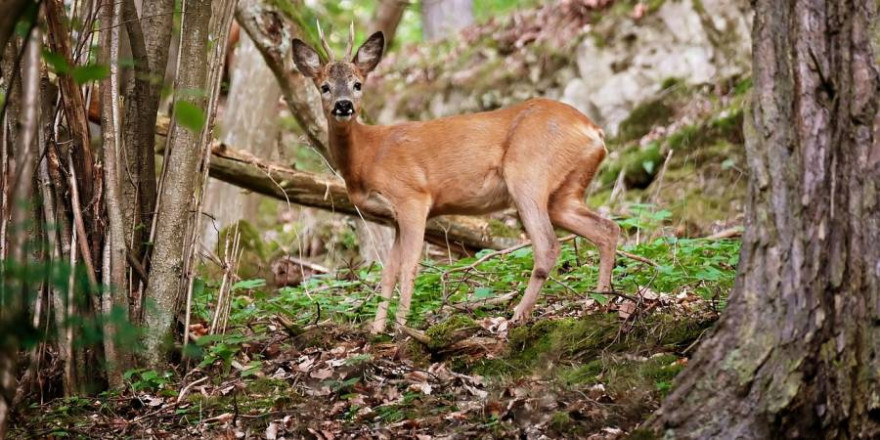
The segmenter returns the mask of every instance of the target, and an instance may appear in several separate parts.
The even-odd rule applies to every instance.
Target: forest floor
[[[174,371],[137,370],[126,373],[127,388],[94,396],[50,399],[22,408],[15,420],[10,438],[420,438],[625,438],[654,411],[723,307],[734,277],[739,248],[738,241],[657,237],[623,249],[653,263],[620,256],[614,272],[616,295],[589,293],[596,280],[596,253],[587,246],[566,242],[557,269],[545,288],[531,323],[513,328],[507,321],[531,270],[531,248],[525,247],[507,252],[484,253],[446,265],[424,263],[413,301],[412,328],[406,335],[373,337],[364,330],[375,310],[379,267],[356,267],[323,276],[314,276],[298,287],[270,288],[260,279],[238,281],[233,287],[226,333],[208,334],[218,286],[207,282],[196,290],[191,343]]]

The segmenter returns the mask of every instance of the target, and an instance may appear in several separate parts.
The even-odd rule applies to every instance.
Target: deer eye
[[[329,93],[330,91],[330,86],[327,84],[323,84],[321,87],[322,94],[323,93]]]
[[[361,91],[362,85],[360,82],[355,82],[354,85],[354,89],[357,91]]]

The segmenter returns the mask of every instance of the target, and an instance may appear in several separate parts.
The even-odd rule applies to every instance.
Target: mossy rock
[[[448,319],[429,328],[426,333],[431,340],[427,347],[432,351],[437,351],[447,347],[463,339],[470,337],[480,328],[478,324],[469,317],[464,315],[454,315]]]
[[[660,145],[655,141],[644,147],[633,146],[624,151],[618,160],[604,169],[600,176],[600,180],[603,185],[613,185],[622,170],[624,174],[624,182],[628,188],[645,188],[652,183],[663,161]]]
[[[620,123],[618,138],[623,142],[640,138],[650,132],[654,127],[668,125],[674,115],[674,108],[670,105],[662,98],[658,98],[641,104],[634,108],[628,117]]]
[[[508,352],[501,359],[483,360],[474,367],[478,373],[488,376],[519,376],[564,363],[580,362],[585,363],[584,370],[578,373],[584,380],[599,367],[598,363],[591,366],[589,362],[599,359],[600,355],[610,353],[651,354],[660,351],[674,351],[686,348],[702,334],[714,321],[706,319],[687,319],[661,314],[647,316],[631,329],[621,329],[622,323],[615,314],[588,315],[579,319],[571,318],[539,321],[533,325],[514,328],[509,334]]]

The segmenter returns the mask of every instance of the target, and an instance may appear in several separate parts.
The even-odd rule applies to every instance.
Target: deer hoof
[[[530,311],[524,311],[519,309],[515,309],[514,314],[512,318],[509,322],[514,325],[522,324],[527,323],[531,315]]]
[[[385,330],[385,324],[382,322],[374,322],[371,327],[369,332],[373,335],[377,335],[383,333]]]

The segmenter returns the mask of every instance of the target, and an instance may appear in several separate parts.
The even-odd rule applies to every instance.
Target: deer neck
[[[358,176],[355,164],[359,155],[363,153],[363,149],[355,145],[362,131],[362,124],[355,120],[350,123],[343,124],[330,121],[329,128],[329,143],[330,153],[334,161],[337,168],[340,172],[348,185],[357,184]]]

